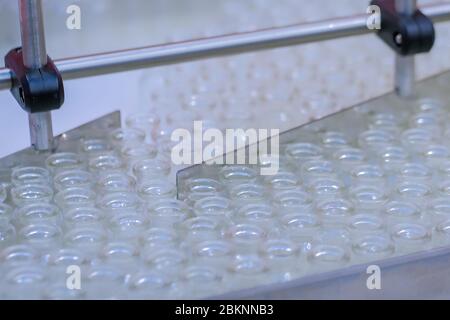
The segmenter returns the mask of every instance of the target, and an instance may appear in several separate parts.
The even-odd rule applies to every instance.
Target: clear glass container
[[[399,182],[395,188],[396,194],[404,200],[411,202],[421,207],[425,206],[428,202],[429,198],[432,194],[432,189],[430,185],[425,183],[407,180]]]
[[[175,199],[162,199],[153,203],[148,206],[149,217],[151,222],[152,227],[171,226],[175,224],[180,223],[192,215],[192,211],[190,207],[185,204],[185,203]]]
[[[144,246],[149,247],[153,247],[157,248],[164,247],[173,247],[178,245],[180,238],[177,232],[177,230],[171,227],[152,227],[141,233],[140,240]]]
[[[134,175],[138,181],[143,180],[148,178],[161,177],[165,177],[169,175],[171,171],[171,166],[170,162],[166,159],[160,158],[155,158],[153,159],[144,159],[138,160],[134,162],[132,171]]]
[[[212,240],[219,240],[222,236],[222,228],[220,223],[216,219],[212,219],[205,216],[190,218],[182,222],[181,229],[183,233],[184,239],[192,243],[205,241]]]
[[[349,263],[350,259],[350,252],[349,248],[344,245],[336,243],[337,244],[329,243],[322,243],[313,243],[310,250],[307,255],[307,260],[311,268],[316,272],[319,270],[323,271],[327,270],[336,269],[344,266]]]
[[[391,227],[391,236],[395,243],[398,252],[408,252],[420,250],[427,250],[431,242],[431,232],[427,225],[420,223],[400,223]]]
[[[358,261],[365,262],[374,261],[387,258],[393,255],[395,251],[395,247],[393,242],[390,237],[388,233],[379,233],[375,234],[361,235],[354,238],[352,245],[352,250],[355,257]]]
[[[261,254],[272,276],[273,280],[284,281],[292,280],[298,273],[301,269],[302,265],[299,259],[300,251],[298,246],[291,240],[281,238],[279,239],[268,239],[265,243],[261,245]]]
[[[227,230],[225,234],[226,238],[231,240],[231,241],[235,246],[236,250],[240,251],[249,252],[254,252],[258,247],[267,237],[267,232],[263,228],[256,225],[248,224],[237,224],[232,226]]]
[[[311,160],[317,160],[323,158],[324,150],[320,147],[314,144],[310,143],[296,143],[294,144],[290,144],[286,147],[285,151],[285,155],[291,160],[291,162],[299,166],[301,166],[305,162]]]
[[[400,146],[387,146],[378,150],[377,154],[381,164],[386,171],[395,171],[399,170],[403,165],[409,161],[409,154],[406,149]]]
[[[318,200],[330,198],[336,198],[341,197],[344,191],[345,191],[345,187],[341,181],[341,180],[334,178],[328,178],[325,177],[321,178],[315,179],[308,183],[308,189],[310,193],[314,196],[314,198]]]
[[[301,167],[301,175],[304,181],[308,182],[314,180],[318,178],[331,177],[337,173],[334,165],[331,161],[325,160],[313,160],[304,163]]]
[[[327,153],[331,155],[332,154],[338,150],[343,148],[347,148],[349,145],[349,143],[348,139],[345,134],[344,134],[340,132],[328,132],[324,133],[321,139],[322,145]]]
[[[161,120],[159,114],[148,112],[142,112],[138,113],[135,113],[128,116],[125,121],[128,128],[133,128],[138,129],[144,131],[147,137],[151,137],[153,140],[155,134],[160,126]]]
[[[120,148],[130,143],[142,144],[145,142],[146,136],[145,132],[142,130],[135,128],[120,128],[113,131],[112,131],[110,135],[110,139],[113,145],[119,148]]]
[[[386,177],[384,171],[380,166],[376,165],[361,165],[356,167],[351,171],[352,179],[352,184],[355,185],[367,184],[372,185],[384,185],[386,181]]]
[[[389,202],[385,205],[384,212],[386,217],[387,223],[391,225],[404,222],[410,222],[419,221],[421,217],[421,211],[419,207],[413,203],[399,199],[400,200],[394,200]]]
[[[257,179],[258,175],[257,171],[252,168],[246,166],[236,165],[228,165],[221,168],[219,174],[219,180],[223,183],[228,185],[246,183],[254,183]]]
[[[442,122],[437,114],[435,114],[427,112],[420,112],[413,114],[410,118],[409,123],[410,127],[415,128],[422,128],[428,130],[429,130],[435,134],[440,134],[442,129],[441,124],[442,126]]]
[[[175,198],[177,194],[177,190],[175,185],[168,181],[164,179],[146,179],[141,181],[138,187],[137,186],[137,191],[139,195],[142,199],[148,203],[163,198]]]
[[[450,155],[450,151],[446,146],[440,145],[438,145],[434,144],[436,145],[431,145],[426,148],[423,152],[423,157],[427,165],[432,168],[439,168],[445,161],[449,160]]]
[[[189,179],[185,182],[184,190],[180,188],[180,192],[185,192],[187,201],[190,204],[194,204],[196,201],[206,197],[223,195],[224,191],[224,186],[218,181],[214,179],[208,178],[195,178]]]
[[[55,202],[60,208],[64,210],[76,207],[84,206],[94,206],[96,199],[96,194],[93,190],[88,188],[72,187],[58,192],[55,196]]]
[[[215,217],[213,218],[225,219],[229,218],[232,212],[232,206],[231,202],[228,198],[217,196],[213,196],[211,197],[207,197],[199,200],[195,202],[194,209],[195,215],[200,216]]]
[[[100,252],[100,249],[105,245],[108,238],[107,232],[105,230],[94,225],[90,226],[78,226],[69,230],[64,236],[64,243],[70,248],[74,248],[80,250],[85,254],[86,258],[92,259],[92,258],[97,256]]]
[[[445,113],[445,109],[442,103],[442,102],[432,98],[423,98],[416,102],[414,109],[417,112],[428,113],[436,115],[442,115]]]
[[[81,156],[75,153],[65,152],[67,153],[57,153],[50,156],[46,159],[45,163],[48,170],[55,174],[61,171],[65,170],[84,169],[86,165]]]
[[[89,138],[87,139],[81,139],[80,142],[80,146],[79,148],[81,152],[88,155],[89,156],[93,156],[100,153],[111,152],[113,149],[112,145],[105,139],[101,138]]]
[[[300,185],[300,179],[295,173],[287,171],[279,171],[274,175],[266,176],[264,179],[265,184],[275,191],[280,190],[286,190],[298,188]]]
[[[22,265],[14,268],[9,271],[5,276],[5,282],[8,287],[8,294],[15,298],[19,295],[24,299],[29,300],[33,300],[41,298],[41,293],[48,278],[48,275],[46,271],[42,266],[36,265]]]
[[[263,284],[272,280],[267,277],[268,268],[264,259],[258,255],[248,253],[250,254],[236,254],[230,261],[228,269],[232,276],[228,281],[232,281],[231,285],[236,288],[247,288],[252,287],[258,284]]]
[[[107,152],[109,153],[100,153],[90,158],[88,164],[90,171],[95,172],[99,172],[109,170],[107,171],[114,170],[119,170],[123,167],[124,163],[123,162],[119,156],[112,152]]]
[[[349,196],[351,200],[356,208],[376,210],[381,209],[388,200],[386,193],[385,188],[377,186],[373,184],[367,184],[363,185],[360,185],[353,187],[349,190]]]
[[[316,208],[318,213],[321,217],[323,223],[330,224],[346,224],[347,220],[350,216],[354,214],[354,208],[353,204],[349,201],[343,198],[336,198],[334,199],[330,199],[324,200],[318,203]]]
[[[135,178],[122,171],[116,170],[111,171],[107,170],[98,174],[96,183],[99,190],[104,194],[118,192],[130,192],[136,189],[136,182]]]
[[[257,225],[261,227],[266,229],[271,228],[275,229],[276,225],[274,219],[276,213],[273,207],[269,203],[259,202],[254,203],[246,204],[239,208],[234,214],[232,220],[237,223],[245,223],[253,225]]]
[[[21,206],[32,203],[49,203],[53,198],[53,190],[49,186],[43,185],[22,185],[12,188],[11,191],[12,199],[15,205]]]
[[[353,148],[342,148],[335,152],[333,155],[334,160],[336,160],[337,164],[341,170],[347,171],[351,170],[357,166],[363,164],[366,159],[366,155],[364,153],[361,149]]]
[[[33,184],[38,185],[40,184],[45,185],[49,185],[51,180],[50,179],[50,173],[47,169],[40,167],[17,167],[13,169],[11,176],[11,180],[14,186],[28,185]]]
[[[178,277],[183,269],[186,265],[188,263],[188,259],[185,252],[180,249],[174,248],[164,248],[155,250],[154,249],[148,250],[143,253],[143,258],[146,263],[152,268],[156,270],[161,274],[167,275],[171,277]]]
[[[347,224],[323,224],[322,228],[315,234],[314,238],[313,243],[333,244],[337,244],[341,245],[346,246],[350,245],[352,240],[351,233],[349,229]]]
[[[419,153],[426,149],[430,145],[434,144],[434,139],[432,131],[427,129],[417,128],[412,128],[414,129],[409,129],[405,131],[401,134],[401,140],[404,147],[409,151],[413,153]]]
[[[62,171],[55,175],[53,180],[55,188],[59,191],[74,187],[85,188],[91,188],[94,184],[94,179],[92,174],[87,171],[83,170],[69,170],[65,171]]]
[[[50,224],[61,225],[63,218],[60,209],[55,205],[47,203],[33,203],[24,206],[17,209],[16,214],[16,218],[19,225],[24,226],[31,224],[40,223],[46,223]]]
[[[0,255],[0,259],[5,266],[9,266],[27,264],[38,264],[39,255],[37,251],[31,246],[26,244],[13,244],[13,245],[6,247],[1,251]]]
[[[359,135],[358,142],[359,146],[364,149],[371,151],[375,151],[380,149],[380,148],[388,146],[394,144],[395,140],[393,135],[387,131],[378,129],[375,129],[363,132]]]
[[[91,266],[85,271],[84,286],[83,290],[85,291],[87,300],[122,300],[127,298],[127,294],[125,284],[126,272],[120,267],[104,263],[99,263]]]
[[[34,247],[39,249],[46,248],[51,248],[56,246],[60,243],[63,234],[61,228],[52,223],[40,223],[30,224],[20,229],[18,233],[19,239],[24,243],[29,244]]]
[[[409,162],[411,163],[406,163],[402,166],[398,172],[399,179],[419,181],[426,182],[430,180],[432,176],[432,170],[427,166],[421,163],[413,163]]]
[[[387,227],[386,223],[382,216],[371,213],[359,213],[349,218],[348,223],[348,229],[352,238],[354,239],[362,236],[374,234],[380,234],[385,232]]]
[[[313,213],[305,213],[300,212],[296,213],[292,213],[285,215],[281,217],[281,223],[283,227],[283,232],[286,232],[287,237],[298,243],[302,245],[303,251],[307,251],[310,246],[311,242],[313,238],[321,228],[322,224],[321,220],[319,216]]]
[[[431,200],[426,209],[426,217],[431,223],[435,225],[439,223],[450,219],[450,197],[438,197],[440,198],[435,198]]]
[[[122,157],[126,163],[132,167],[133,162],[140,159],[152,159],[156,157],[158,153],[157,146],[148,144],[133,144],[129,143],[122,147],[120,151]]]
[[[231,200],[237,205],[243,205],[252,202],[263,201],[266,195],[265,189],[262,185],[255,183],[244,183],[242,184],[236,185],[231,188],[229,192]]]
[[[75,227],[84,225],[99,224],[103,221],[105,214],[99,209],[93,206],[81,206],[79,207],[75,207],[68,210],[64,212],[64,222],[69,229]]]
[[[98,201],[98,206],[107,212],[110,212],[122,210],[131,210],[137,212],[141,212],[143,208],[143,203],[136,193],[130,192],[114,192],[112,193],[108,193],[101,197]]]
[[[370,128],[376,130],[382,130],[387,131],[393,134],[397,133],[399,129],[400,121],[399,117],[391,113],[377,113],[372,116],[372,118],[370,121]]]
[[[129,286],[130,298],[140,300],[157,299],[163,299],[167,298],[168,292],[172,283],[169,277],[154,270],[143,269],[143,270],[131,275],[128,285]]]
[[[135,262],[133,261],[139,254],[139,249],[135,244],[128,241],[114,240],[115,241],[110,241],[104,246],[100,255],[107,263],[117,265],[117,266],[132,267],[126,264]]]
[[[313,205],[313,201],[308,193],[300,189],[291,189],[293,190],[288,190],[276,192],[272,195],[272,202],[277,209],[281,214],[285,214],[294,211],[302,211],[306,212],[312,210]]]
[[[205,298],[219,293],[223,291],[224,287],[223,279],[224,277],[223,272],[211,266],[201,264],[197,265],[196,264],[186,267],[182,273],[181,280],[178,284],[181,288],[180,289],[185,292],[190,292],[190,296],[194,298]]]
[[[86,258],[82,251],[78,249],[72,248],[57,248],[57,249],[50,251],[46,257],[47,263],[51,266],[63,266],[65,267],[73,265],[81,266],[87,262]]]
[[[149,222],[147,217],[142,213],[133,209],[121,209],[113,212],[109,220],[113,238],[126,239],[137,239],[143,231],[144,232],[149,226]]]
[[[233,246],[229,241],[219,239],[213,240],[207,240],[196,243],[193,248],[193,253],[194,259],[200,263],[204,263],[218,268],[225,269],[233,254],[235,250]]]

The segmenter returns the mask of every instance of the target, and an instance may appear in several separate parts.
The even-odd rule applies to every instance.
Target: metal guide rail
[[[185,62],[202,59],[277,48],[346,37],[372,33],[377,30],[370,30],[367,26],[368,15],[358,15],[354,16],[268,29],[200,39],[145,47],[63,59],[55,61],[57,67],[65,80],[94,76]],[[420,7],[421,11],[434,22],[442,22],[450,20],[450,2],[441,4],[433,4]],[[11,75],[8,69],[2,68],[0,72],[0,90],[9,89],[11,85]]]

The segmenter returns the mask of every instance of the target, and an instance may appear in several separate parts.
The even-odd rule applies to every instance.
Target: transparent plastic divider
[[[424,249],[414,252],[399,252],[395,256],[383,259],[366,262],[355,262],[347,266],[329,271],[310,272],[297,279],[231,292],[210,298],[215,299],[377,299],[384,299],[407,298],[411,299],[428,298],[450,298],[450,246],[436,243],[432,249]],[[282,133],[279,137],[280,143],[280,156],[284,151],[283,145],[299,142],[314,142],[325,132],[336,131],[342,133],[349,138],[352,149],[358,147],[358,135],[367,130],[367,118],[375,114],[388,113],[403,120],[408,119],[416,111],[418,100],[429,99],[439,101],[446,112],[450,112],[450,97],[448,88],[450,84],[450,72],[446,72],[437,76],[417,82],[417,95],[412,99],[401,99],[394,93],[390,93]],[[219,180],[219,171],[225,165],[211,165],[203,163],[178,171],[177,176],[178,198],[185,201],[187,193],[186,182],[195,179],[208,179]],[[381,268],[381,290],[368,290],[367,281],[370,275],[366,270],[370,265],[375,265]],[[260,165],[253,165],[252,168],[259,171]],[[401,140],[400,135],[394,135],[394,139]],[[238,153],[235,149],[234,156]]]

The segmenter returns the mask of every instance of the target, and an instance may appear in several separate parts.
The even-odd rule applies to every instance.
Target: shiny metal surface
[[[47,64],[47,55],[45,43],[45,36],[42,11],[42,0],[19,0],[20,23],[22,44],[22,49],[24,65],[28,68],[33,69],[38,69]],[[29,122],[31,145],[40,151],[53,149],[53,138],[52,119],[50,111],[41,113],[29,114]]]
[[[415,59],[414,55],[408,56],[404,56],[397,54],[395,62],[395,87],[398,94],[402,97],[410,97],[414,95],[415,75]],[[414,14],[417,9],[417,0],[396,0],[396,8],[399,13],[410,16]]]

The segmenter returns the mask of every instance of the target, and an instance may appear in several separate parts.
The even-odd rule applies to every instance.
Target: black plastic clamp
[[[10,51],[5,57],[5,66],[10,69],[12,76],[12,84],[11,91],[13,95],[23,109],[30,113],[44,112],[59,109],[64,102],[64,90],[62,78],[57,68],[51,59],[47,56],[47,64],[41,68],[37,69],[30,69],[24,66],[22,52],[21,48],[17,48]]]
[[[378,36],[390,47],[397,53],[404,56],[428,52],[430,51],[434,44],[435,38],[435,29],[432,21],[419,10],[418,10],[411,16],[398,13],[395,4],[395,0],[373,0],[370,4],[376,5],[380,8],[381,18],[381,28],[378,32]]]

